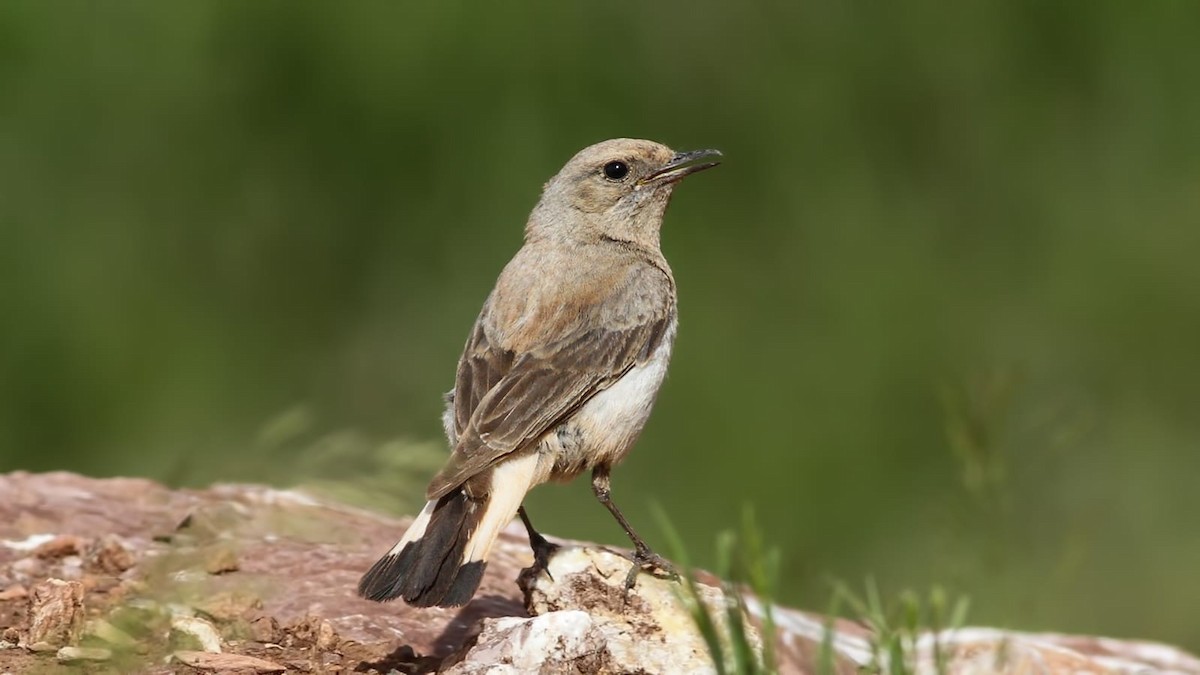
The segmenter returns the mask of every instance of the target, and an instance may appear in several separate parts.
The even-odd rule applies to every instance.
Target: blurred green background
[[[412,509],[444,452],[438,415],[466,334],[498,271],[520,244],[522,225],[543,181],[582,146],[617,135],[652,138],[679,148],[720,147],[727,163],[682,185],[666,221],[663,244],[680,286],[681,328],[671,373],[646,434],[614,480],[614,497],[655,541],[654,503],[676,522],[700,563],[712,564],[714,533],[737,525],[747,504],[783,555],[781,600],[817,610],[828,603],[831,577],[857,585],[870,573],[890,592],[939,584],[972,597],[972,623],[1149,637],[1200,648],[1200,6],[1193,2],[692,2],[640,3],[3,2],[0,21],[0,468],[144,475],[183,485],[242,480],[317,484],[397,512]],[[582,482],[538,489],[529,502],[536,523],[557,535],[621,544],[624,537]]]

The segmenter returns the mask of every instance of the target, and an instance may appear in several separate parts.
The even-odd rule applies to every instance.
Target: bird
[[[489,553],[500,531],[518,514],[525,523],[536,552],[547,543],[532,527],[522,503],[529,489],[548,481],[565,482],[591,470],[593,493],[620,524],[635,547],[630,583],[640,568],[671,569],[635,531],[611,498],[611,471],[629,452],[645,425],[667,370],[677,329],[676,279],[659,246],[663,218],[679,180],[720,164],[721,152],[709,149],[681,153],[649,140],[621,138],[599,142],[578,152],[546,184],[527,221],[523,245],[503,269],[473,325],[457,367],[454,388],[447,395],[443,421],[452,454],[427,487],[426,504],[397,543],[362,576],[358,595],[377,602],[399,598],[416,607],[455,607],[468,603],[480,585]]]

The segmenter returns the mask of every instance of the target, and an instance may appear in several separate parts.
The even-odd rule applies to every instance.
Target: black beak
[[[713,149],[698,150],[678,153],[666,164],[639,180],[639,184],[644,185],[652,184],[661,185],[676,182],[693,173],[717,166],[722,155],[720,151]]]

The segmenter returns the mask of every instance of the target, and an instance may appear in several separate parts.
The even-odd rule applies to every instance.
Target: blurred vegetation
[[[944,675],[949,671],[949,659],[954,655],[952,649],[942,642],[942,632],[954,631],[967,625],[967,615],[970,604],[967,597],[950,598],[942,587],[934,586],[925,596],[910,590],[901,591],[895,599],[885,602],[873,578],[867,578],[862,596],[842,582],[836,583],[829,617],[838,616],[843,606],[850,610],[847,616],[870,629],[869,645],[870,659],[861,672],[880,675],[909,675],[929,671],[920,664],[922,657],[931,660],[934,672]],[[824,675],[836,672],[833,666],[833,640],[836,636],[830,619],[819,657],[820,672]],[[995,667],[998,673],[1016,671],[1004,662],[1006,650],[1002,644]],[[922,645],[922,638],[928,638],[929,645]]]
[[[639,447],[615,476],[615,497],[635,522],[650,523],[650,502],[660,503],[688,542],[707,542],[752,503],[768,541],[782,549],[780,602],[823,607],[829,578],[877,578],[883,594],[939,584],[972,597],[972,622],[1158,638],[1200,648],[1200,451],[1200,6],[1193,2],[748,2],[560,3],[60,2],[13,0],[0,9],[0,468],[144,475],[183,485],[219,480],[338,481],[385,506],[411,508],[435,462],[418,458],[440,443],[439,408],[469,326],[500,268],[516,248],[540,184],[580,147],[611,136],[651,137],[681,148],[720,147],[728,162],[679,189],[663,238],[680,286],[682,323],[671,375]],[[538,489],[529,502],[535,523],[555,534],[624,544],[623,536],[583,486]]]

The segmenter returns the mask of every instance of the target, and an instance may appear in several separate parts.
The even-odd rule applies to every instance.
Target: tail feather
[[[465,563],[463,552],[471,535],[479,526],[481,518],[487,514],[488,498],[474,500],[461,488],[438,500],[429,526],[420,542],[420,549],[411,573],[406,576],[402,588],[402,597],[411,604],[421,606],[442,605],[460,567]]]
[[[532,454],[504,462],[492,469],[488,490],[480,496],[473,496],[462,486],[436,500],[428,502],[400,541],[363,576],[357,589],[361,596],[375,601],[386,601],[400,597],[413,606],[459,606],[469,601],[481,582],[488,554],[501,529],[513,518],[525,494],[534,482],[538,456]]]

